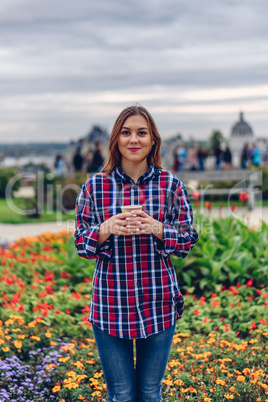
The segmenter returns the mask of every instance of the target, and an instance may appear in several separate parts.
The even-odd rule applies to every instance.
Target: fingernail
[[[130,220],[131,219],[127,217],[126,220]]]
[[[126,225],[127,228],[131,227],[131,225]]]
[[[134,217],[138,216],[134,213],[135,211],[130,212],[134,215],[132,216],[136,216]]]

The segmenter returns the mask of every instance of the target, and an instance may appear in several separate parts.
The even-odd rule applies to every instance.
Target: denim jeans
[[[146,338],[136,340],[136,368],[134,368],[134,363],[133,340],[119,338],[112,336],[93,325],[93,329],[106,384],[107,386],[108,402],[156,402],[161,401],[161,388],[167,364],[171,346],[176,324],[164,331],[150,336]]]

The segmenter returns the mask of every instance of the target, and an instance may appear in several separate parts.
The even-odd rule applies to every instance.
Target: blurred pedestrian
[[[223,156],[224,168],[225,170],[229,170],[231,168],[232,164],[232,154],[230,149],[228,145],[227,144],[225,151],[223,152]]]
[[[241,163],[241,169],[245,169],[249,167],[250,165],[250,155],[248,145],[248,143],[245,143],[242,150],[241,155],[241,159],[240,157]]]
[[[80,148],[77,148],[73,160],[73,165],[75,172],[80,172],[82,171],[83,163],[84,161],[80,151]]]
[[[203,171],[204,169],[204,162],[207,155],[206,152],[202,146],[199,146],[197,153],[198,165],[200,171]]]
[[[101,142],[97,142],[96,145],[96,149],[94,153],[92,162],[91,167],[91,172],[96,172],[100,171],[102,167],[104,162],[103,149],[102,144]]]
[[[54,166],[55,170],[55,174],[58,176],[65,176],[67,172],[67,165],[63,155],[59,154],[57,154],[55,160]]]
[[[221,166],[222,160],[223,152],[221,148],[220,143],[218,143],[215,147],[213,151],[213,153],[215,157],[215,170],[221,170]]]
[[[261,163],[261,152],[259,148],[256,144],[253,144],[252,161],[252,165],[256,167],[259,167]]]
[[[185,167],[185,164],[187,155],[187,151],[184,145],[182,144],[178,147],[177,151],[178,163],[178,171],[184,171]]]
[[[189,169],[190,171],[194,171],[197,170],[197,153],[196,149],[193,145],[189,147],[188,152],[188,161]]]

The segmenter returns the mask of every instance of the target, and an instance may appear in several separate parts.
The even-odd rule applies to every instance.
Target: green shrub
[[[6,189],[8,184],[12,178],[14,178],[17,174],[16,170],[11,168],[7,168],[3,169],[0,169],[0,198],[5,198],[6,194]],[[21,187],[21,180],[19,179],[15,181],[12,187],[11,195]]]

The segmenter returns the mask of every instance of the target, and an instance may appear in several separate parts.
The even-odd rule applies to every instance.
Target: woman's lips
[[[130,151],[135,152],[139,150],[139,148],[129,148]]]

